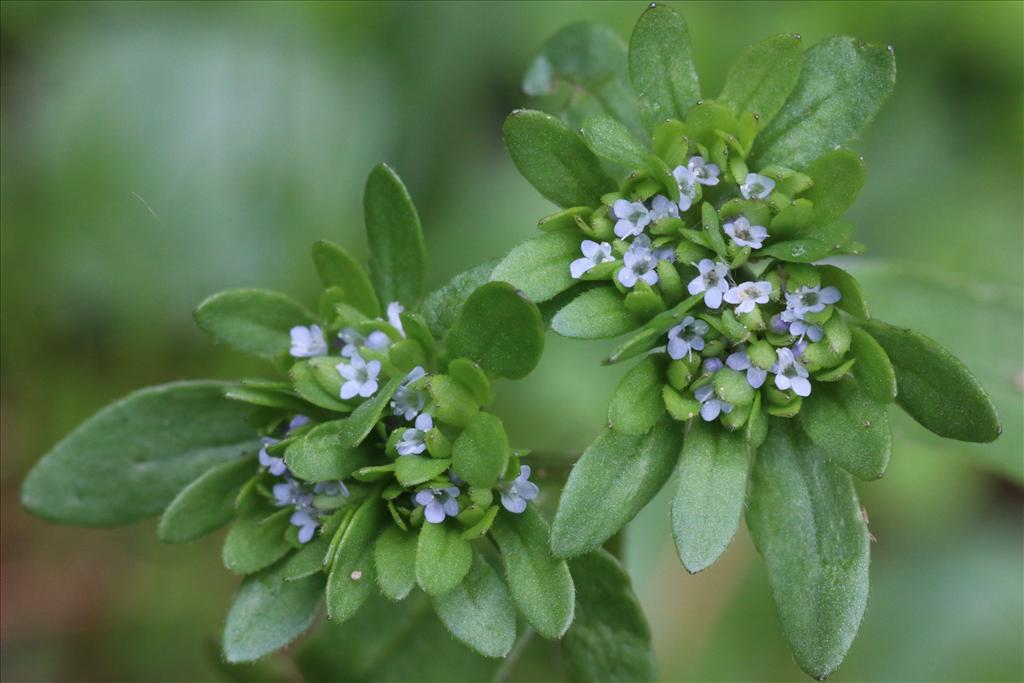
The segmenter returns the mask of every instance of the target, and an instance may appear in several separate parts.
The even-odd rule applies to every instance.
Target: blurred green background
[[[500,125],[507,110],[525,104],[518,77],[545,38],[572,20],[604,21],[626,38],[646,3],[169,4],[4,2],[0,7],[2,72],[0,195],[2,235],[2,575],[0,656],[3,680],[216,680],[211,650],[237,580],[219,565],[219,535],[185,547],[158,545],[151,522],[120,530],[59,529],[29,517],[18,507],[17,488],[31,463],[70,428],[109,401],[137,387],[184,377],[232,377],[264,370],[211,345],[191,324],[191,308],[208,293],[233,286],[267,286],[313,302],[317,286],[307,251],[314,238],[329,238],[364,255],[360,198],[365,174],[379,159],[391,163],[404,178],[420,210],[431,255],[429,277],[434,284],[535,234],[534,219],[553,210],[517,174],[501,145]],[[888,476],[860,489],[874,535],[871,600],[859,637],[835,680],[1019,680],[1024,678],[1024,544],[1022,478],[1024,223],[1022,212],[1022,106],[1024,6],[1020,3],[722,3],[674,3],[688,20],[706,95],[717,93],[733,56],[745,45],[776,32],[800,32],[808,43],[839,32],[895,46],[899,71],[896,93],[858,148],[866,155],[870,178],[851,216],[870,252],[858,265],[877,316],[923,330],[969,361],[999,403],[1006,431],[998,444],[981,447],[940,441],[894,413],[897,441]],[[628,541],[628,561],[653,628],[660,667],[665,680],[799,680],[782,638],[764,572],[744,531],[719,564],[696,578],[684,574],[670,541],[666,500],[658,498],[643,512]],[[624,369],[596,366],[609,345],[551,339],[540,369],[526,381],[501,386],[499,407],[519,445],[556,452],[581,450],[601,429],[607,400]],[[541,669],[522,668],[515,676],[530,679]]]

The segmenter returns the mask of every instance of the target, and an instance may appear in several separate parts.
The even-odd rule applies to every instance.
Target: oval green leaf
[[[864,183],[866,175],[863,161],[860,156],[849,150],[843,149],[834,149],[826,152],[812,162],[805,173],[815,182],[804,196],[813,203],[814,219],[818,225],[827,225],[839,219],[854,202]]]
[[[529,240],[512,249],[494,269],[491,275],[492,280],[510,283],[521,291],[534,302],[540,303],[548,300],[571,287],[578,282],[571,277],[569,266],[572,260],[580,256],[581,235],[574,229],[549,232]]]
[[[350,427],[345,420],[335,420],[318,425],[289,445],[285,451],[284,458],[292,474],[308,482],[316,482],[345,479],[354,471],[370,464],[370,453],[364,448],[346,446],[343,440],[348,434]]]
[[[609,426],[617,432],[632,435],[642,435],[651,430],[665,412],[665,405],[662,399],[661,386],[663,382],[661,364],[651,357],[643,360],[625,374],[616,389],[609,406],[608,418]]]
[[[452,445],[452,470],[461,478],[472,486],[482,488],[492,488],[505,470],[511,453],[506,432],[502,422],[498,417],[486,412],[479,412],[472,418]]]
[[[161,517],[158,528],[158,537],[165,543],[183,543],[199,538],[225,525],[234,517],[236,512],[234,502],[243,485],[256,474],[257,468],[254,456],[224,463],[208,470],[187,486],[173,499]]]
[[[803,64],[803,48],[799,34],[780,34],[751,45],[742,52],[729,70],[724,87],[718,101],[730,107],[736,115],[751,111],[758,115],[758,124],[762,129],[772,121],[799,80]]]
[[[397,301],[408,307],[414,306],[422,296],[426,267],[426,251],[418,213],[406,188],[396,173],[385,164],[379,164],[372,169],[367,179],[363,195],[365,225],[370,252],[370,279],[381,302]]]
[[[637,22],[630,39],[628,56],[629,74],[641,103],[641,112],[649,130],[659,122],[670,118],[685,121],[685,114],[700,98],[699,80],[693,61],[691,44],[686,23],[681,16],[667,6],[652,3]]]
[[[374,494],[359,506],[339,540],[327,582],[326,597],[328,617],[332,622],[340,623],[352,617],[373,591],[375,580],[375,569],[373,553],[374,544],[384,512],[382,503]]]
[[[433,597],[433,605],[438,616],[452,635],[480,654],[489,657],[505,657],[511,649],[516,640],[516,622],[515,613],[509,592],[501,578],[487,562],[476,556],[471,569],[459,585],[447,593]]]
[[[345,302],[357,309],[370,318],[377,317],[380,313],[380,305],[370,279],[360,263],[341,247],[330,242],[321,240],[314,243],[312,250],[314,265],[325,287],[337,287],[343,292]]]
[[[586,144],[598,157],[620,165],[628,169],[637,170],[643,168],[650,151],[634,137],[627,127],[612,117],[600,115],[588,117],[582,124],[581,133]]]
[[[613,286],[604,286],[588,290],[578,296],[556,313],[551,320],[551,329],[561,336],[577,339],[596,339],[616,337],[636,329],[643,323],[643,319],[629,311],[624,304],[624,296]]]
[[[469,541],[463,538],[460,530],[454,527],[452,523],[424,523],[419,533],[415,568],[417,582],[424,591],[431,595],[442,595],[453,589],[461,583],[469,571],[473,561],[473,551]]]
[[[308,325],[314,321],[313,315],[299,303],[280,293],[259,289],[235,289],[214,294],[199,304],[194,313],[197,324],[216,341],[223,343],[239,351],[271,359],[289,351],[290,343],[290,329],[295,326]]]
[[[850,356],[857,361],[852,367],[853,374],[873,400],[880,403],[891,403],[897,396],[898,390],[895,371],[885,351],[871,335],[857,327],[851,327],[851,337]]]
[[[378,585],[385,597],[394,601],[403,600],[416,584],[416,574],[417,534],[402,530],[396,526],[390,525],[379,536],[374,548],[374,558]]]

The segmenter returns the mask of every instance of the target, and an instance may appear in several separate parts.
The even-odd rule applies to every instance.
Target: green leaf
[[[933,340],[915,331],[894,327],[876,320],[865,323],[865,327],[884,349],[893,365],[898,389],[896,399],[900,406],[922,426],[943,437],[972,442],[992,442],[999,436],[1002,430],[998,414],[992,401],[978,380],[962,362]]]
[[[288,352],[291,344],[290,329],[295,326],[308,325],[314,322],[313,315],[299,303],[280,293],[259,289],[235,289],[214,294],[199,304],[194,313],[197,324],[215,340],[242,352],[268,358],[272,358]]]
[[[800,170],[824,153],[855,138],[876,115],[895,85],[895,58],[890,48],[862,43],[850,37],[831,37],[813,46],[805,54],[805,64],[798,84],[775,119],[757,138],[752,156],[757,168],[776,163]]]
[[[344,427],[339,430],[339,443],[350,448],[357,446],[366,438],[380,419],[391,398],[400,385],[403,378],[397,376],[378,389],[377,393],[371,398],[358,406],[349,417],[343,420]]]
[[[442,595],[453,589],[461,583],[469,571],[473,561],[473,551],[469,541],[463,538],[460,531],[451,524],[425,522],[420,530],[416,556],[415,570],[417,582],[424,591],[431,595]]]
[[[443,338],[457,318],[465,301],[477,288],[490,281],[491,274],[499,261],[492,260],[480,264],[455,276],[446,284],[427,295],[420,307],[420,311],[432,334],[438,338]]]
[[[633,591],[629,575],[612,555],[602,550],[597,550],[570,561],[570,567],[576,588],[575,619],[562,640],[562,650],[572,679],[581,683],[631,683],[656,680],[656,673],[650,631],[639,602]]]
[[[261,500],[246,510],[241,511],[239,517],[229,530],[222,549],[222,559],[226,568],[237,574],[253,574],[273,564],[287,554],[291,548],[285,538],[285,533],[290,526],[289,519],[291,511],[287,509],[274,510],[266,501]]]
[[[284,456],[285,461],[292,474],[308,482],[317,482],[347,478],[356,470],[369,465],[371,461],[370,452],[363,448],[346,446],[344,439],[349,436],[351,427],[346,420],[335,420],[318,425],[287,447]]]
[[[544,638],[559,639],[567,630],[573,619],[575,597],[572,578],[566,563],[551,556],[548,543],[549,533],[548,525],[532,505],[528,505],[522,514],[503,513],[498,515],[490,531],[501,553],[507,578],[514,602],[528,623]]]
[[[730,107],[738,115],[748,111],[759,115],[758,124],[762,129],[772,121],[799,80],[804,58],[800,36],[796,34],[780,34],[751,45],[742,52],[729,70],[724,87],[718,101]]]
[[[829,265],[819,265],[814,267],[820,275],[822,287],[833,286],[839,290],[842,298],[835,306],[854,317],[865,321],[871,317],[860,285],[854,277],[845,271],[837,267]]]
[[[382,593],[389,599],[394,601],[403,600],[416,584],[416,574],[417,534],[409,531],[404,531],[394,525],[390,525],[379,536],[375,545],[374,553],[377,581]]]
[[[868,591],[869,537],[851,477],[831,464],[796,428],[783,419],[771,419],[769,433],[753,467],[751,496],[745,518],[756,546],[766,562],[771,589],[785,634],[798,665],[810,675],[822,681],[840,665],[855,636],[867,604]]]
[[[228,384],[210,381],[172,383],[140,390],[106,407],[80,425],[45,455],[30,471],[21,489],[22,504],[36,516],[58,523],[98,526],[125,524],[159,514],[184,487],[213,466],[237,459],[240,454],[258,449],[259,441],[252,425],[253,409],[248,405],[224,399],[223,393]]]
[[[314,368],[317,359],[307,361],[302,361],[294,363],[289,370],[289,375],[296,393],[307,401],[319,407],[336,412],[352,412],[352,407],[340,400],[339,396],[326,390],[317,379],[317,374]]]
[[[451,591],[433,598],[433,604],[437,615],[454,636],[480,654],[489,657],[506,657],[516,640],[516,619],[512,601],[507,588],[501,578],[487,562],[476,556],[471,569],[462,582]]]
[[[673,533],[680,558],[686,570],[694,574],[713,564],[723,552],[737,531],[746,493],[748,469],[748,448],[744,432],[731,432],[716,424],[694,420],[685,439],[679,469],[678,485],[672,505],[672,521]]]
[[[539,362],[543,349],[543,326],[540,313],[535,305],[508,283],[492,282],[478,288],[465,302],[458,318],[444,339],[449,356],[468,358],[474,361],[486,372],[495,376],[517,379],[527,376]]]
[[[313,244],[312,254],[316,269],[325,287],[339,287],[344,294],[344,301],[371,318],[379,316],[381,311],[379,301],[369,278],[360,263],[341,247],[330,242],[321,240]]]
[[[577,281],[571,277],[569,263],[580,255],[581,235],[574,230],[560,230],[540,235],[517,246],[493,269],[491,280],[509,282],[536,303],[544,302],[575,285]]]
[[[891,403],[897,395],[898,389],[895,371],[885,351],[871,335],[857,327],[851,327],[851,339],[850,356],[857,361],[853,367],[853,373],[870,397],[878,403]]]
[[[813,204],[815,222],[820,225],[825,225],[835,222],[852,206],[864,183],[866,174],[862,158],[850,150],[836,149],[825,152],[811,163],[806,172],[810,176],[814,183],[805,195]]]
[[[370,254],[370,279],[380,300],[384,302],[398,301],[407,307],[414,307],[422,295],[426,268],[426,252],[419,217],[407,190],[398,175],[385,164],[377,164],[369,174],[364,191],[364,215]]]
[[[234,501],[244,484],[253,477],[257,469],[254,456],[227,462],[209,469],[182,490],[170,503],[160,519],[158,535],[161,541],[168,543],[183,543],[199,538],[227,524],[235,515]]]
[[[643,360],[626,373],[616,389],[609,406],[608,418],[609,426],[620,434],[642,435],[651,430],[665,412],[665,408],[660,389],[663,382],[661,365],[651,357]]]
[[[637,22],[629,42],[628,62],[630,78],[641,102],[642,113],[649,130],[659,122],[669,118],[684,120],[686,113],[700,98],[699,80],[693,61],[691,44],[686,23],[683,18],[667,6],[652,3]]]
[[[816,229],[814,233],[802,238],[780,242],[764,247],[759,253],[760,257],[770,256],[785,261],[800,263],[812,263],[840,251],[848,244],[852,230],[852,225],[843,221]]]
[[[228,662],[236,663],[256,660],[285,646],[309,628],[318,612],[324,584],[323,577],[316,575],[293,581],[285,581],[281,573],[283,564],[247,578],[243,583],[228,614],[223,636],[224,655]]]
[[[410,487],[427,482],[441,475],[451,466],[451,460],[422,456],[409,455],[399,457],[395,462],[395,475],[402,487]]]
[[[330,533],[323,525],[313,538],[292,554],[285,560],[282,573],[286,581],[294,581],[315,574],[322,574],[326,571],[334,533]],[[334,513],[343,515],[347,510]]]
[[[625,308],[623,295],[613,286],[604,286],[588,290],[578,296],[556,313],[551,321],[551,329],[561,336],[578,339],[597,339],[619,336],[635,329],[641,325],[643,320]]]
[[[552,528],[551,547],[557,557],[576,557],[597,548],[621,529],[648,503],[667,481],[677,461],[682,443],[681,427],[666,418],[644,436],[626,435],[610,429],[602,433],[585,451],[572,470],[561,497]]]
[[[376,495],[372,495],[359,506],[339,540],[326,586],[326,597],[328,617],[335,623],[340,623],[352,617],[373,591],[375,580],[373,553],[374,543],[384,514],[381,502]]]
[[[838,381],[814,384],[812,396],[804,401],[799,417],[801,425],[814,444],[839,466],[863,480],[879,479],[885,473],[891,453],[892,440],[887,411],[887,404],[875,401],[859,382],[850,376]]]
[[[549,101],[558,98],[559,102],[546,102],[543,108],[555,114],[561,114],[572,128],[577,128],[587,116],[597,113],[608,114],[624,124],[636,135],[643,134],[636,98],[628,79],[626,47],[616,32],[606,26],[590,22],[578,22],[565,27],[546,42],[527,70],[522,83],[523,91],[530,96],[546,96]]]
[[[498,417],[486,412],[479,412],[469,422],[454,442],[452,448],[452,468],[456,475],[474,487],[491,489],[505,470],[511,453],[506,432],[502,422]]]
[[[598,206],[603,195],[616,189],[613,181],[606,176],[596,155],[587,147],[582,138],[556,118],[542,112],[531,110],[516,110],[506,118],[503,129],[505,143],[519,172],[540,194],[563,208],[585,205]]]
[[[267,407],[300,414],[307,411],[308,407],[304,402],[289,392],[281,390],[252,387],[237,384],[226,387],[224,394],[226,399],[243,402],[258,406]]]
[[[643,169],[650,151],[634,137],[626,126],[610,116],[599,115],[589,117],[582,123],[581,134],[588,147],[599,157],[633,170]]]

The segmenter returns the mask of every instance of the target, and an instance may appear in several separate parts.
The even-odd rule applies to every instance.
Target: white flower
[[[824,310],[826,306],[836,303],[841,299],[841,294],[836,287],[805,286],[799,288],[794,292],[786,292],[787,311],[783,315],[783,320],[789,322],[803,318],[807,313],[818,313]]]
[[[570,273],[573,278],[578,279],[585,273],[601,263],[609,262],[615,260],[612,254],[612,248],[610,244],[606,242],[597,243],[591,240],[584,240],[581,244],[581,251],[584,257],[574,260],[570,265]]]
[[[759,281],[755,282],[747,282],[734,286],[725,293],[723,298],[727,303],[737,305],[735,310],[737,314],[747,313],[753,311],[756,304],[767,304],[772,290],[772,284],[767,281]]]
[[[655,269],[658,261],[658,256],[651,248],[651,240],[645,235],[640,235],[632,243],[625,253],[623,259],[624,265],[618,272],[617,276],[620,283],[626,287],[634,287],[639,279],[652,286],[658,282],[659,276]]]
[[[679,209],[684,212],[688,210],[697,196],[698,187],[698,180],[694,172],[687,167],[681,165],[672,170],[672,174],[677,183],[679,189],[680,197],[678,204]]]
[[[424,507],[425,518],[427,522],[435,524],[443,522],[446,517],[453,517],[459,514],[459,507],[457,498],[460,493],[459,488],[454,486],[441,489],[427,489],[417,492],[414,497],[415,503]]]
[[[679,218],[679,206],[663,195],[659,194],[654,196],[651,202],[652,207],[650,213],[651,221],[656,222],[665,218]]]
[[[762,247],[764,241],[768,236],[768,232],[765,227],[756,225],[751,225],[748,219],[744,216],[737,216],[733,221],[725,223],[723,227],[724,232],[732,239],[733,243],[740,247],[750,247],[753,249],[758,249]]]
[[[381,361],[371,360],[368,364],[359,354],[351,356],[349,363],[343,363],[336,365],[337,372],[347,381],[342,385],[340,392],[341,399],[347,400],[357,396],[367,398],[373,395],[378,389],[378,378],[381,368]]]
[[[369,335],[365,337],[353,328],[347,327],[338,332],[338,337],[344,343],[339,355],[350,358],[358,353],[359,346],[365,346],[370,349],[381,350],[387,349],[391,344],[391,340],[386,333],[378,330],[372,331]]]
[[[714,387],[710,383],[697,389],[694,393],[695,397],[701,404],[700,413],[703,420],[708,422],[714,421],[721,413],[730,413],[733,409],[733,405],[716,397],[714,393]]]
[[[754,173],[750,173],[745,177],[745,182],[740,185],[740,190],[743,197],[747,199],[765,199],[771,194],[775,187],[775,181],[767,177]]]
[[[703,337],[709,330],[709,325],[705,321],[696,319],[691,316],[686,316],[681,323],[668,331],[669,340],[667,346],[668,355],[675,360],[679,360],[693,352],[703,350],[705,345]]]
[[[406,336],[401,322],[400,315],[405,309],[398,301],[388,303],[386,311],[389,324],[403,337]]]
[[[612,214],[617,220],[614,229],[615,234],[622,239],[641,234],[646,226],[651,222],[651,217],[646,206],[640,202],[630,202],[624,199],[620,199],[615,201],[612,207]]]
[[[719,262],[714,262],[709,259],[702,259],[697,265],[700,274],[688,283],[688,292],[692,295],[705,292],[704,302],[710,309],[718,309],[721,305],[723,294],[730,288],[727,279],[729,268],[727,264]]]
[[[405,420],[412,421],[424,407],[426,402],[426,396],[424,391],[410,389],[409,385],[426,375],[424,368],[417,366],[408,373],[396,390],[391,401],[391,407],[394,414],[402,416]]]
[[[755,389],[760,388],[764,383],[768,374],[766,370],[758,367],[752,363],[745,349],[742,348],[729,355],[726,360],[728,367],[738,372],[746,371],[746,378],[750,386]]]
[[[775,384],[778,389],[784,391],[791,388],[798,396],[805,397],[811,394],[811,385],[808,379],[808,372],[796,359],[792,350],[784,347],[776,350],[777,356],[777,361],[770,370],[775,374]]]
[[[396,445],[396,450],[400,456],[417,455],[423,453],[426,448],[426,433],[433,428],[432,416],[425,412],[419,415],[416,419],[414,428],[405,429],[401,438]]]
[[[510,512],[518,514],[524,512],[527,506],[527,501],[535,499],[539,494],[539,487],[529,480],[531,473],[531,467],[527,465],[521,465],[519,475],[512,482],[499,482],[498,487],[503,507]]]
[[[291,341],[290,355],[294,357],[313,357],[326,355],[329,351],[323,331],[319,326],[314,324],[308,327],[302,326],[292,327],[290,331]]]
[[[692,173],[697,183],[704,185],[711,186],[717,185],[719,181],[720,168],[715,164],[708,164],[702,156],[693,156],[689,161],[687,167]]]

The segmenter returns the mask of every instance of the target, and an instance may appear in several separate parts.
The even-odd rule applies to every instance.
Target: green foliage
[[[580,132],[586,144],[597,156],[619,164],[627,168],[638,168],[644,165],[649,150],[635,138],[626,126],[610,116],[598,115],[587,118],[583,123]]]
[[[491,375],[516,379],[524,377],[536,367],[543,350],[543,326],[538,308],[507,283],[492,282],[480,287],[467,298],[458,317],[445,338],[446,351],[453,357],[469,358]]]
[[[828,225],[838,220],[853,204],[865,181],[866,173],[863,162],[860,156],[848,150],[837,149],[825,152],[811,163],[806,172],[815,184],[807,191],[806,198],[813,203],[814,219],[819,225]]]
[[[195,318],[199,326],[215,340],[242,352],[273,359],[288,351],[290,344],[289,330],[296,325],[307,325],[313,321],[313,315],[298,303],[283,294],[259,289],[237,289],[218,293],[206,299],[195,309]]]
[[[643,320],[626,308],[621,295],[615,287],[597,287],[582,293],[558,311],[551,320],[551,329],[561,336],[578,339],[596,339],[619,336],[635,329]]]
[[[425,523],[419,533],[415,567],[417,583],[429,595],[442,595],[452,590],[461,583],[472,566],[474,554],[471,545],[453,525],[441,523],[435,524]]]
[[[454,472],[471,486],[491,489],[506,469],[511,452],[504,426],[499,418],[489,413],[479,412],[471,419],[452,446],[452,466]]]
[[[738,115],[744,112],[758,113],[758,124],[763,128],[769,124],[783,106],[799,79],[803,64],[803,52],[800,36],[795,34],[780,34],[754,44],[741,53],[728,72],[725,84],[718,100],[729,107]]]
[[[633,592],[629,575],[612,555],[600,549],[571,560],[570,567],[576,588],[575,621],[562,639],[562,650],[573,679],[585,683],[608,683],[613,682],[634,683],[656,680],[656,676],[650,632],[639,602]]]
[[[932,340],[911,330],[896,328],[875,320],[866,323],[866,329],[879,343],[891,359],[898,388],[896,399],[900,406],[923,426],[941,436],[965,441],[986,442],[995,440],[1002,430],[999,418],[991,399],[964,364]]]
[[[310,431],[293,442],[286,449],[284,457],[290,471],[296,476],[308,482],[318,482],[348,478],[355,470],[370,465],[371,454],[366,448],[346,446],[346,439],[349,438],[351,426],[344,420],[336,420],[319,424]]]
[[[614,189],[612,181],[604,174],[596,157],[580,137],[559,120],[543,112],[519,109],[508,116],[503,127],[505,143],[517,168],[538,192],[559,206],[566,207],[595,204],[599,202],[602,195]]]
[[[745,441],[745,435],[739,432],[730,432],[717,424],[695,421],[686,436],[678,470],[678,483],[672,506],[672,529],[681,562],[688,571],[695,574],[713,564],[725,549],[737,530],[746,495],[748,468],[748,447]]]
[[[50,450],[30,472],[22,487],[22,504],[39,517],[60,523],[99,526],[125,524],[161,513],[170,502],[190,482],[211,467],[232,460],[259,446],[251,421],[253,410],[244,404],[223,399],[225,383],[207,381],[173,383],[137,391],[101,410]]]
[[[479,287],[489,282],[497,261],[488,261],[456,275],[446,284],[426,296],[420,308],[422,314],[432,334],[436,337],[443,337],[454,323],[466,299]]]
[[[326,587],[327,615],[333,622],[340,623],[351,618],[372,593],[375,582],[375,570],[373,554],[373,541],[376,537],[383,517],[383,511],[379,500],[371,496],[359,506],[348,525],[342,529],[328,577]]]
[[[662,366],[651,357],[642,361],[628,371],[619,384],[609,405],[608,422],[611,428],[622,434],[642,435],[651,430],[665,412],[665,406],[660,393],[660,386],[662,382]]]
[[[510,283],[525,294],[529,299],[537,303],[545,302],[574,284],[567,266],[568,259],[575,258],[579,251],[579,236],[570,231],[563,230],[545,234],[527,241],[513,249],[494,269],[491,275],[492,280]]]
[[[685,21],[669,7],[652,3],[639,19],[630,38],[628,60],[630,77],[641,104],[641,111],[649,130],[659,122],[669,118],[684,119],[688,109],[700,100],[700,85],[692,57],[692,47]]]
[[[324,584],[322,576],[312,576],[294,581],[284,581],[281,574],[282,565],[279,565],[264,572],[248,577],[243,583],[228,614],[223,637],[224,655],[228,662],[245,662],[257,660],[287,645],[310,626],[320,608]]]
[[[866,606],[868,593],[869,535],[850,476],[830,463],[801,433],[785,420],[772,419],[767,440],[759,451],[752,475],[753,480],[746,520],[756,546],[767,565],[772,592],[785,635],[798,665],[811,676],[823,680],[839,666],[855,636]]]
[[[158,528],[158,535],[161,541],[169,543],[181,543],[194,540],[227,524],[235,515],[234,501],[242,487],[252,476],[255,469],[255,457],[245,457],[210,468],[185,487],[169,504],[161,517]]]
[[[863,480],[879,479],[885,473],[891,453],[891,434],[887,412],[888,402],[876,402],[858,380],[848,377],[836,382],[819,384],[815,388],[814,400],[808,400],[799,414],[802,428],[821,451],[838,465]]]
[[[380,314],[380,306],[374,287],[362,266],[346,251],[333,243],[321,240],[315,243],[312,250],[313,260],[321,280],[325,287],[336,287],[340,289],[346,302],[367,316],[374,317]]]
[[[475,556],[470,570],[462,582],[450,591],[434,596],[433,603],[437,615],[454,636],[480,654],[489,657],[506,657],[516,640],[516,620],[511,598],[508,590],[501,578],[487,562]]]
[[[588,447],[572,470],[561,497],[552,528],[551,547],[557,557],[576,557],[597,548],[621,529],[648,503],[667,481],[678,459],[682,438],[680,427],[664,419],[646,435],[626,435],[609,428]]]
[[[404,185],[395,172],[385,164],[378,164],[368,176],[364,192],[364,212],[367,237],[370,248],[370,278],[380,300],[387,302],[398,301],[407,306],[415,305],[422,296],[426,267],[426,251],[418,214]]]
[[[414,587],[416,583],[417,534],[409,531],[404,531],[395,526],[390,526],[383,531],[378,538],[374,548],[374,558],[377,580],[383,595],[389,599],[397,601],[405,599]]]
[[[222,557],[225,567],[231,571],[243,575],[257,572],[275,563],[289,552],[290,547],[284,537],[285,532],[288,528],[290,511],[286,509],[276,510],[268,504],[253,500],[251,495],[241,510],[238,518],[228,533],[222,549]]]

